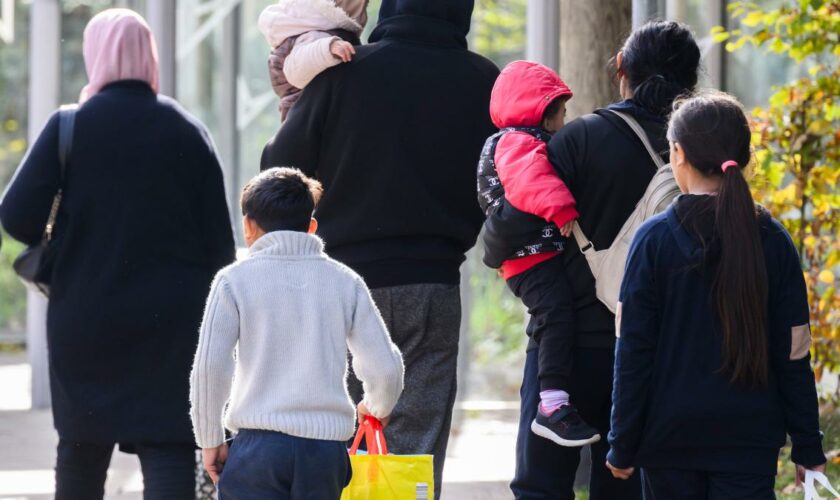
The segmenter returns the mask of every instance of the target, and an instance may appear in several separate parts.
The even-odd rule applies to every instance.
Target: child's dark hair
[[[758,212],[743,172],[751,160],[749,123],[741,105],[735,98],[723,93],[710,93],[676,102],[670,121],[668,139],[681,147],[689,164],[707,177],[722,177],[718,196],[708,197],[713,210],[719,259],[712,283],[712,299],[720,316],[723,336],[722,369],[734,384],[749,387],[762,387],[767,385],[768,371],[767,334],[766,327],[768,280],[758,221]]]
[[[617,69],[625,76],[634,94],[633,101],[650,112],[665,116],[670,112],[673,101],[679,96],[688,95],[692,93],[697,83],[701,56],[700,50],[690,30],[686,25],[672,21],[651,21],[633,31],[626,40],[621,50],[621,65]]]
[[[253,219],[263,231],[270,232],[283,230],[304,232],[308,230],[313,212],[319,201],[323,190],[319,182],[306,176],[299,169],[275,167],[262,172],[249,181],[242,190],[241,201],[241,208],[243,215]]]
[[[570,97],[568,96],[561,96],[551,101],[548,106],[544,109],[542,117],[542,121],[553,118],[560,110],[562,104],[568,101]]]

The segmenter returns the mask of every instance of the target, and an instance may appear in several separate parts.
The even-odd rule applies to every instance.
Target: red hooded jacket
[[[537,216],[553,223],[559,228],[578,217],[574,198],[549,161],[546,143],[525,132],[512,131],[503,135],[496,146],[495,161],[497,173],[504,189],[507,201],[517,209]],[[572,92],[556,73],[544,65],[527,61],[515,61],[504,68],[496,82],[491,95],[490,112],[492,120],[498,128],[513,127],[540,127],[545,109],[556,98],[566,96],[571,99]],[[537,255],[509,260],[503,263],[501,270],[504,278],[508,279],[529,269],[539,263],[554,257],[557,253],[543,253]]]

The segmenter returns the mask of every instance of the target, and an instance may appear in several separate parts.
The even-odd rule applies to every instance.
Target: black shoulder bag
[[[66,166],[71,150],[76,110],[78,106],[62,106],[59,111],[59,133],[58,152],[60,167],[60,178],[59,189],[54,197],[49,215],[42,239],[39,243],[24,250],[14,261],[13,268],[20,278],[28,287],[49,298],[50,284],[55,253],[55,244],[52,240],[59,208],[61,204],[65,184]]]

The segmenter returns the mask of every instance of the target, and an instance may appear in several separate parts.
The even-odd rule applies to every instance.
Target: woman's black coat
[[[192,442],[188,396],[188,380],[206,295],[215,272],[234,259],[235,250],[220,165],[207,129],[172,100],[155,94],[144,82],[122,81],[108,86],[85,103],[77,113],[63,199],[55,229],[58,247],[47,320],[51,390],[55,425],[61,439],[102,443]],[[49,121],[19,169],[0,205],[0,219],[10,235],[29,245],[39,242],[59,180],[57,113]]]

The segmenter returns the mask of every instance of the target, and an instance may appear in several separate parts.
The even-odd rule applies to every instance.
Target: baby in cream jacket
[[[316,76],[323,71],[342,62],[349,62],[355,53],[354,45],[359,45],[361,33],[367,21],[367,0],[280,0],[279,2],[264,9],[259,18],[258,24],[272,50],[269,60],[269,70],[272,86],[281,100],[280,109],[282,121],[286,116],[303,88]]]

